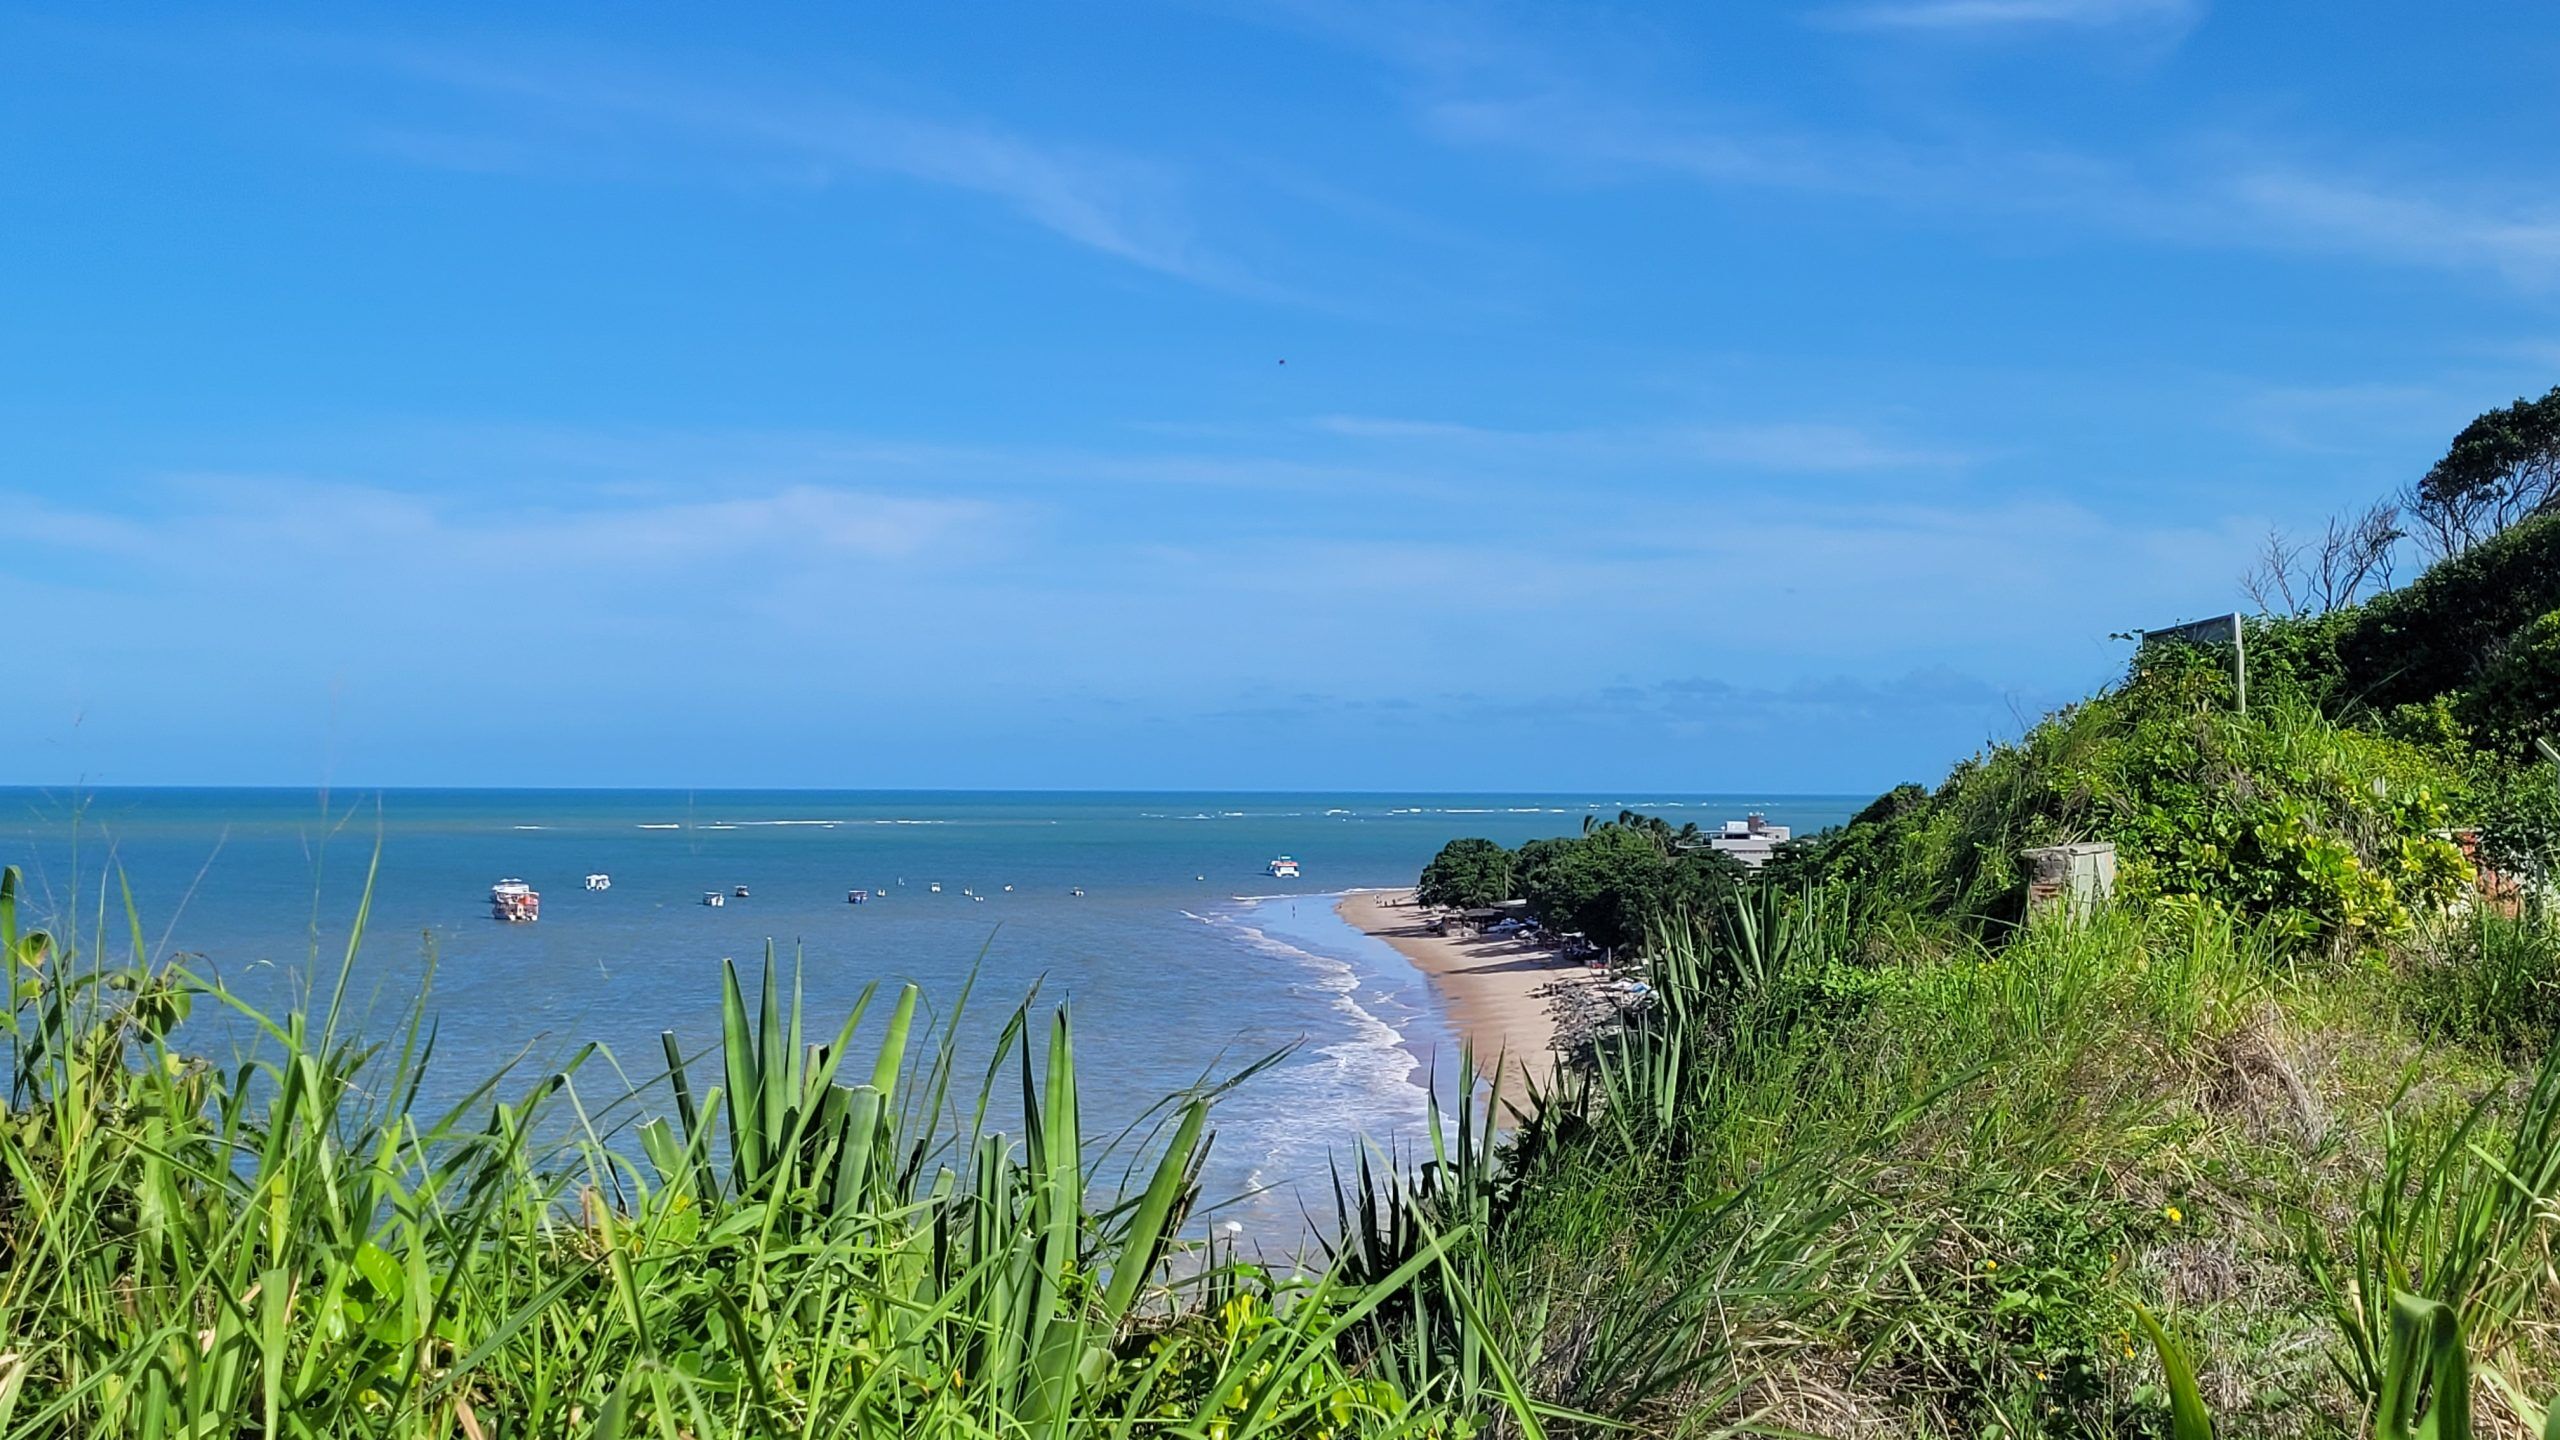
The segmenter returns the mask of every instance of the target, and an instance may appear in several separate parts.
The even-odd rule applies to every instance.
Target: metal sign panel
[[[2242,616],[2234,613],[2143,632],[2143,642],[2168,641],[2198,645],[2227,644],[2237,647],[2242,643]]]
[[[2141,632],[2144,646],[2158,640],[2203,646],[2226,645],[2232,649],[2237,709],[2245,714],[2247,695],[2247,671],[2245,653],[2243,618],[2237,611],[2226,615]]]

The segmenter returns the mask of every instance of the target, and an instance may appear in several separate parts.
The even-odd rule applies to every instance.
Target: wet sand
[[[1459,1033],[1472,1043],[1479,1066],[1489,1073],[1498,1054],[1504,1057],[1507,1091],[1517,1093],[1517,1077],[1524,1074],[1544,1085],[1553,1075],[1558,1024],[1553,996],[1540,992],[1557,983],[1588,984],[1591,972],[1582,964],[1564,959],[1547,946],[1507,937],[1452,938],[1429,930],[1430,912],[1414,904],[1410,889],[1355,892],[1340,900],[1337,912],[1349,923],[1390,943],[1428,977]]]

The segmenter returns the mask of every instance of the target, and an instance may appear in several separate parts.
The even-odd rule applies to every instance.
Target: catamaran
[[[504,878],[493,885],[490,897],[494,918],[502,922],[527,923],[539,920],[540,896],[521,878]]]

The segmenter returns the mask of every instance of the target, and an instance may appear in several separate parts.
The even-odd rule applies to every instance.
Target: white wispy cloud
[[[984,501],[906,497],[807,485],[701,500],[562,504],[412,492],[373,485],[251,475],[201,474],[169,477],[153,488],[148,511],[72,507],[27,494],[6,498],[13,529],[26,543],[150,565],[160,573],[207,570],[249,579],[248,563],[282,564],[303,573],[426,569],[449,577],[528,572],[647,581],[671,572],[778,558],[813,564],[941,559],[982,548],[981,532],[1005,517]]]
[[[1892,3],[1854,5],[1823,12],[1820,19],[1839,28],[1941,32],[2057,28],[2097,28],[2130,25],[2183,25],[2194,19],[2201,9],[2200,0],[1896,0]]]
[[[1347,9],[1306,0],[1286,11],[1294,24],[1380,61],[1397,75],[1421,131],[1448,144],[1536,158],[1553,181],[1580,187],[1677,179],[1712,187],[1876,202],[1943,224],[2035,224],[2182,247],[2335,257],[2388,266],[2487,275],[2523,290],[2560,286],[2560,206],[2541,201],[2547,185],[2403,153],[2389,158],[2213,129],[2163,127],[2154,138],[2102,150],[2004,125],[1994,118],[1934,116],[1926,127],[1852,126],[1747,107],[1717,93],[1665,95],[1651,80],[1659,60],[1620,43],[1582,43],[1582,35],[1534,45],[1484,10]],[[2079,31],[2156,36],[2182,34],[2205,16],[2204,0],[1882,0],[1814,12],[1828,27],[1950,35]]]
[[[1425,128],[1451,143],[1512,149],[1540,157],[1577,184],[1667,175],[1705,185],[1872,201],[1960,223],[2021,219],[2187,247],[2335,257],[2391,266],[2487,275],[2522,290],[2560,286],[2560,207],[2537,201],[2534,185],[2463,183],[2315,161],[2241,141],[2170,142],[2139,156],[2107,157],[2034,141],[1931,141],[1769,126],[1564,91],[1528,97],[1439,99],[1419,103]]]
[[[2517,284],[2540,288],[2560,280],[2560,207],[2430,190],[2424,183],[2271,166],[2242,168],[2219,179],[2218,188],[2253,222],[2292,247],[2440,267],[2492,271]]]
[[[734,183],[742,173],[782,185],[827,186],[853,173],[886,176],[980,196],[1071,242],[1139,267],[1207,287],[1272,296],[1278,290],[1202,241],[1190,211],[1184,178],[1169,165],[1119,150],[1028,135],[985,119],[927,115],[872,99],[771,84],[726,84],[694,74],[637,69],[604,56],[577,55],[503,61],[451,48],[307,45],[302,52],[334,64],[375,67],[480,103],[445,123],[385,122],[360,129],[373,149],[413,163],[472,172],[573,172],[606,179],[667,178]]]
[[[1619,464],[1644,462],[1727,466],[1744,471],[1829,472],[1950,468],[1966,464],[1973,456],[1961,449],[1904,442],[1861,426],[1831,422],[1675,422],[1538,431],[1409,418],[1338,414],[1315,417],[1308,425],[1326,434],[1394,446],[1456,448],[1477,456],[1491,451],[1545,463],[1573,460]]]

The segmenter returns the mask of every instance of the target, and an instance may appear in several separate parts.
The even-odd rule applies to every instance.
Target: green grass
[[[1763,895],[1708,930],[1658,936],[1652,976],[1663,1002],[1624,1038],[1602,1047],[1590,1080],[1521,1104],[1514,1137],[1487,1162],[1429,1168],[1407,1201],[1485,1232],[1484,1252],[1457,1261],[1485,1342],[1517,1359],[1538,1398],[1668,1436],[1759,1429],[1829,1435],[2129,1435],[2169,1433],[2182,1403],[2144,1340],[2144,1306],[2181,1337],[2199,1388],[2230,1434],[2362,1436],[2386,1399],[2394,1288],[2443,1301],[2478,1350],[2485,1408],[2511,1428],[2560,1380],[2544,1318],[2560,1312],[2550,1265],[2560,1199],[2550,1140],[2560,1058],[2520,1077],[2476,1034],[2458,1043],[2403,1016],[2403,981],[2387,970],[2300,956],[2281,926],[2249,927],[2208,906],[2109,911],[2084,927],[2036,926],[1997,946],[1851,919],[1841,897]],[[1455,1357],[1470,1339],[1453,1298],[1423,1302],[1401,1339]],[[2350,1250],[2372,1278],[2346,1278]]]

